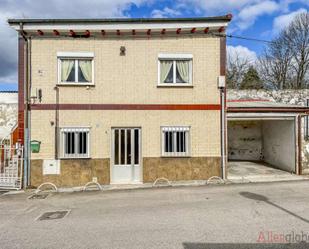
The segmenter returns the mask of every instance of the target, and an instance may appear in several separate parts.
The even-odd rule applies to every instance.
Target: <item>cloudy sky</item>
[[[0,90],[17,90],[17,34],[7,24],[7,18],[85,18],[90,17],[94,18],[115,17],[188,17],[205,16],[224,15],[228,13],[232,13],[234,17],[228,31],[230,34],[269,40],[277,34],[282,29],[288,25],[292,18],[298,13],[309,10],[309,0],[50,0],[46,1],[40,0],[0,0]],[[235,39],[228,39],[228,53],[233,54],[238,53],[252,60],[263,50],[264,43]]]

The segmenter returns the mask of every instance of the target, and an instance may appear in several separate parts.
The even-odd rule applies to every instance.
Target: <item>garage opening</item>
[[[291,175],[291,173],[296,173],[296,136],[295,121],[294,119],[284,120],[254,120],[228,120],[228,178],[247,177],[251,177],[268,176],[272,177],[278,175],[278,176]]]

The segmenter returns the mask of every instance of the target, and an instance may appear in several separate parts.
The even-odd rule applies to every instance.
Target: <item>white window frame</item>
[[[58,52],[57,54],[58,68],[58,79],[57,84],[60,85],[72,85],[76,86],[87,85],[94,85],[94,59],[94,53],[90,52]],[[61,60],[64,59],[70,59],[75,61],[75,82],[62,82],[61,79]],[[92,61],[92,82],[78,82],[78,60],[82,60],[84,59],[88,59]]]
[[[160,53],[158,56],[158,86],[168,86],[168,87],[172,86],[177,87],[181,86],[182,87],[188,86],[192,86],[193,70],[193,55],[191,54],[166,54]],[[188,60],[189,62],[189,82],[187,83],[176,83],[176,61],[179,60]],[[160,62],[164,60],[174,61],[173,62],[173,83],[164,83],[160,82],[160,76],[161,72],[160,71],[161,67]]]
[[[191,127],[189,126],[161,126],[161,156],[164,157],[190,157],[191,155],[191,137],[190,139]],[[171,132],[169,131],[175,132],[179,131],[181,132],[185,132],[185,145],[186,151],[184,152],[165,152],[165,132]],[[173,139],[174,147],[176,144],[176,135],[173,135]],[[172,133],[175,134],[177,133]]]
[[[61,153],[60,158],[65,159],[75,159],[90,158],[90,127],[61,127],[60,130],[60,151]],[[75,142],[75,154],[67,154],[65,153],[64,134],[66,132],[86,132],[87,134],[87,139],[86,137],[87,143],[87,153],[85,154],[78,154],[77,151],[77,142]]]

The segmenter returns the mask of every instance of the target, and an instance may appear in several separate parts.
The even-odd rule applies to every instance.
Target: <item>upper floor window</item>
[[[84,85],[94,84],[93,76],[94,72],[93,53],[61,53],[63,52],[57,54],[58,58],[58,83],[61,84],[86,84]]]
[[[162,86],[175,86],[192,85],[192,58],[193,58],[191,54],[159,54],[158,69],[158,84]]]

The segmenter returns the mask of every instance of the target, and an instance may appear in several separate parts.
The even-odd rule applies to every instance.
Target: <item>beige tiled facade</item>
[[[34,38],[31,43],[31,67],[32,89],[42,89],[42,104],[56,104],[56,92],[54,88],[57,83],[57,52],[94,52],[94,86],[59,86],[59,104],[66,104],[216,104],[220,104],[220,95],[217,86],[217,78],[220,73],[220,39],[209,36],[197,36],[132,39],[114,39],[92,38],[84,39],[60,38]],[[95,159],[111,159],[111,127],[140,127],[142,136],[141,154],[142,158],[153,158],[161,158],[161,126],[190,126],[190,142],[191,152],[190,157],[195,158],[216,158],[215,169],[206,172],[219,172],[220,146],[220,110],[82,110],[59,110],[59,127],[90,127],[90,158]],[[171,87],[158,87],[158,53],[188,53],[193,55],[193,86],[177,88]],[[36,161],[36,170],[38,170],[38,159],[53,159],[55,155],[55,110],[31,110],[31,140],[37,140],[41,141],[40,153],[31,153],[31,159]],[[126,56],[120,56],[120,46],[126,46]],[[190,167],[190,160],[186,160],[186,167]],[[194,164],[206,161],[199,159]],[[200,175],[192,179],[201,179]],[[156,176],[160,177],[160,173],[156,172]],[[176,180],[181,180],[179,176]]]
[[[142,131],[142,157],[161,157],[161,126],[190,126],[191,148],[191,157],[216,157],[220,156],[220,119],[218,111],[142,111],[115,110],[89,111],[88,110],[78,111],[60,110],[59,121],[59,127],[90,127],[90,156],[93,158],[110,158],[111,127],[140,127]],[[54,133],[55,127],[51,125],[50,121],[54,121],[55,111],[43,110],[32,111],[31,139],[41,141],[41,146],[40,153],[32,153],[32,159],[50,159],[54,157],[55,153],[55,138]]]
[[[217,79],[220,67],[220,39],[207,36],[191,36],[193,37],[170,38],[128,39],[107,39],[91,38],[87,39],[41,38],[33,38],[31,46],[32,54],[32,88],[41,88],[43,93],[42,103],[55,103],[55,93],[54,88],[57,82],[57,52],[94,52],[94,76],[95,86],[88,89],[84,87],[60,87],[60,103],[87,103],[146,104],[173,104],[219,104],[219,92],[217,88]],[[188,53],[193,55],[193,88],[157,88],[158,74],[158,53]],[[120,46],[126,46],[126,56],[120,56]]]

